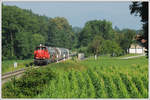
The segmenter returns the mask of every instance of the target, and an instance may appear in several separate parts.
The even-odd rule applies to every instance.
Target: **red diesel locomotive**
[[[39,45],[41,46],[36,47],[35,51],[34,52],[34,63],[37,64],[47,64],[49,62],[50,56],[50,52],[49,54],[48,50],[46,46]]]
[[[70,57],[69,56],[69,50],[64,48],[52,47],[44,46],[40,44],[40,46],[36,47],[35,51],[34,52],[34,63],[35,65],[44,64],[48,64],[48,63],[57,61],[62,59]]]

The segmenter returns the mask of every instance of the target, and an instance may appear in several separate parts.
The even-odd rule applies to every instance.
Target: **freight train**
[[[60,60],[69,58],[69,49],[64,48],[54,47],[44,46],[40,44],[40,46],[37,46],[34,51],[34,64],[36,65],[47,64],[53,62],[55,62]]]

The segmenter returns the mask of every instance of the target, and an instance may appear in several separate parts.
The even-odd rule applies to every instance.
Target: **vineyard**
[[[133,59],[124,60],[104,57],[100,57],[96,61],[92,58],[90,58],[84,61],[77,61],[71,60],[55,64],[51,64],[46,67],[27,71],[23,77],[19,79],[15,80],[13,79],[2,87],[2,94],[3,98],[14,98],[18,97],[22,98],[29,98],[33,97],[40,98],[148,98],[148,60],[144,57],[137,58]]]

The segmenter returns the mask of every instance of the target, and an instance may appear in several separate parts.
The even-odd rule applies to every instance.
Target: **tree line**
[[[31,10],[21,9],[15,6],[10,6],[2,5],[2,58],[5,59],[26,59],[32,57],[33,55],[34,48],[40,44],[44,44],[48,46],[52,46],[61,47],[72,49],[72,45],[74,42],[74,38],[75,38],[74,34],[72,30],[72,27],[65,18],[61,17],[51,18],[49,18],[45,16],[41,16],[37,14],[34,14]]]
[[[119,56],[128,53],[127,51],[132,43],[135,36],[136,36],[137,30],[127,29],[120,30],[117,28],[113,29],[112,24],[110,21],[104,20],[93,20],[86,22],[85,26],[82,28],[76,27],[72,27],[69,23],[66,18],[62,17],[60,17],[50,18],[46,16],[42,16],[34,13],[30,10],[22,9],[15,6],[12,6],[2,5],[2,58],[3,60],[10,59],[24,59],[33,58],[33,54],[35,47],[39,45],[39,44],[43,44],[49,46],[62,47],[66,48],[80,52],[84,52],[87,56],[93,54],[110,54],[113,56]]]
[[[80,47],[79,51],[82,52],[83,52],[87,55],[90,55],[94,53],[95,56],[95,54],[98,55],[98,54],[101,55],[110,54],[112,56],[119,56],[129,53],[127,52],[130,47],[130,46],[133,42],[134,39],[136,35],[136,31],[131,29],[129,29],[117,30],[112,28],[112,23],[110,21],[102,20],[91,20],[93,21],[88,21],[85,25],[85,26],[79,34],[78,43],[78,47]]]

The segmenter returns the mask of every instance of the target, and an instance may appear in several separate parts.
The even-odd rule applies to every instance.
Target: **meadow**
[[[12,72],[13,71],[18,70],[18,69],[27,67],[29,63],[33,62],[33,60],[32,59],[28,59],[26,60],[8,60],[2,61],[2,73]],[[14,62],[17,62],[17,68],[14,68]]]
[[[22,78],[15,80],[13,80],[3,85],[2,90],[2,97],[5,98],[148,98],[148,60],[146,57],[142,57],[130,59],[122,60],[124,59],[119,59],[108,57],[100,57],[96,60],[93,59],[95,58],[90,58],[86,60],[82,61],[74,60],[70,60],[63,62],[50,64],[45,67],[41,68],[28,70]],[[10,84],[13,83],[15,84]]]

